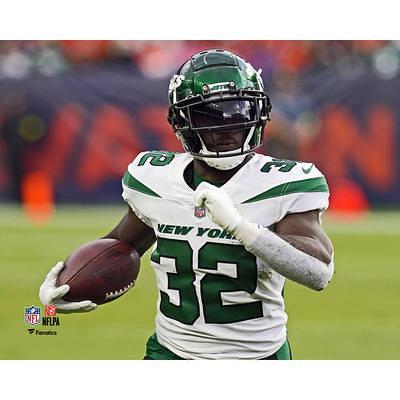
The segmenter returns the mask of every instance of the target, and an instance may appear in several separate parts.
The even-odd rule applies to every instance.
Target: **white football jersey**
[[[213,222],[204,208],[194,208],[194,190],[184,180],[184,170],[194,158],[185,153],[143,152],[130,164],[123,180],[123,197],[140,219],[153,228],[157,238],[151,257],[151,263],[154,269],[159,293],[156,323],[156,331],[158,342],[180,357],[187,359],[259,359],[267,357],[276,352],[286,340],[286,316],[282,294],[285,278],[263,264],[252,254],[246,251],[242,244]],[[327,208],[329,194],[325,178],[313,164],[277,159],[256,153],[223,187],[239,212],[250,221],[271,228],[288,214]]]

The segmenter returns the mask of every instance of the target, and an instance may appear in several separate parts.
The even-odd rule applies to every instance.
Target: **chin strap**
[[[238,166],[245,160],[246,156],[246,154],[242,154],[244,155],[239,155],[235,156],[219,158],[214,158],[202,157],[201,159],[209,166],[216,169],[223,170],[229,170],[234,168]]]

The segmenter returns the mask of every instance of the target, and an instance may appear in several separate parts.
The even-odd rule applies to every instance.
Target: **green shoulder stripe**
[[[295,193],[314,192],[325,192],[329,193],[329,189],[326,181],[324,177],[316,177],[318,178],[313,178],[285,183],[272,188],[249,199],[241,203],[244,204],[249,203]]]
[[[161,198],[161,196],[156,193],[148,187],[132,176],[129,172],[127,170],[123,178],[123,184],[132,189],[148,195],[155,197]]]

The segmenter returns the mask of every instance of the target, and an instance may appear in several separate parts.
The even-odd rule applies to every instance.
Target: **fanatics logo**
[[[51,317],[56,316],[56,306],[54,305],[46,305],[45,308],[44,316],[46,316]]]
[[[40,324],[41,309],[36,307],[32,305],[33,306],[27,307],[25,309],[25,322],[28,324],[35,325]]]
[[[195,217],[200,218],[202,218],[206,216],[206,211],[205,207],[201,207],[195,206],[194,213]]]

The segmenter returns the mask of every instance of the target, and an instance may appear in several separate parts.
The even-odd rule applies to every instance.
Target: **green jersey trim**
[[[311,178],[303,180],[283,183],[253,197],[241,203],[243,204],[250,203],[258,201],[282,196],[296,193],[319,192],[324,192],[329,193],[329,189],[326,181],[324,177],[318,177],[316,178]]]
[[[123,184],[130,188],[130,189],[135,190],[140,192],[154,197],[161,198],[161,196],[156,193],[148,187],[132,176],[127,170],[123,178]]]

